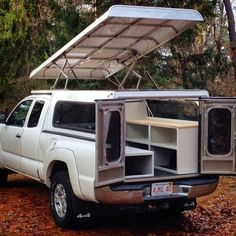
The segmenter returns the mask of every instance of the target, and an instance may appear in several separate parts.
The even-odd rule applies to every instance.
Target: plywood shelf
[[[149,118],[133,120],[127,120],[127,141],[142,144],[146,144],[150,150],[152,150],[154,154],[154,160],[155,166],[161,170],[168,171],[171,173],[180,174],[190,174],[199,172],[198,171],[198,122],[192,121],[171,119],[155,118]],[[173,162],[175,164],[173,167]]]
[[[143,144],[149,144],[149,140],[146,138],[126,138],[126,142],[127,141]]]
[[[155,118],[149,117],[144,119],[140,119],[134,120],[136,119],[128,120],[127,119],[127,123],[131,124],[144,125],[149,125],[158,127],[169,128],[174,128],[172,129],[179,128],[194,128],[198,127],[198,122],[196,121],[179,120],[175,119],[156,118]]]
[[[168,142],[169,143],[163,143],[165,142],[159,143],[152,143],[151,141],[150,145],[153,146],[165,148],[170,149],[177,150],[177,145],[174,143],[172,144]]]
[[[155,166],[155,169],[168,172],[175,174],[178,174],[176,170],[173,170],[169,168],[159,167],[161,166]]]

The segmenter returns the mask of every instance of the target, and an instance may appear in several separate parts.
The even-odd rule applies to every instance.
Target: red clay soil
[[[216,192],[209,196],[198,199],[198,206],[196,210],[191,211],[187,211],[179,215],[172,216],[168,215],[148,214],[143,214],[133,217],[123,215],[119,217],[105,217],[89,226],[83,228],[79,227],[69,230],[61,229],[55,225],[50,211],[49,202],[49,193],[47,188],[42,184],[20,175],[13,175],[9,177],[8,188],[0,188],[0,235],[79,235],[87,236],[94,235],[115,235],[120,236],[133,235],[138,236],[144,235],[148,236],[161,235],[213,235],[236,236],[236,177],[221,177],[220,183]]]

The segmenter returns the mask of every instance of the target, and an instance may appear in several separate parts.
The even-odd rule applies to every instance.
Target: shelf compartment
[[[176,150],[165,148],[153,146],[151,146],[151,149],[154,153],[154,164],[155,168],[175,173],[177,172],[177,154]]]
[[[151,126],[151,141],[153,144],[157,144],[158,146],[162,145],[168,147],[166,148],[170,147],[175,148],[177,145],[177,131],[178,130],[169,128],[157,127]]]
[[[203,160],[202,163],[202,172],[204,173],[208,173],[212,172],[213,173],[217,171],[217,172],[219,171],[223,173],[225,172],[226,173],[233,172],[234,170],[233,162],[232,158],[231,160],[228,159],[224,160],[223,158],[220,160],[214,160],[216,159],[208,160]]]
[[[125,178],[135,178],[146,177],[150,177],[154,176],[154,159],[153,152],[151,151],[136,148],[130,147],[126,147],[125,162]]]
[[[133,139],[131,140],[126,140],[126,146],[130,146],[131,147],[145,150],[149,150],[149,145],[147,144],[145,144],[133,141]]]
[[[177,150],[177,146],[175,144],[167,143],[150,143],[151,146],[155,146],[165,148],[176,150]]]
[[[147,143],[148,141],[148,126],[144,125],[128,124],[127,122],[126,131],[126,137],[128,141],[132,141],[142,143]]]

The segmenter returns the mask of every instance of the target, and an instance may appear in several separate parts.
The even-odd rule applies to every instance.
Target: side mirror
[[[5,123],[6,122],[6,118],[7,118],[6,114],[0,111],[0,123]]]

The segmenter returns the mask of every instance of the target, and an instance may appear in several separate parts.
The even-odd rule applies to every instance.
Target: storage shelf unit
[[[235,172],[234,159],[230,158],[224,158],[220,157],[222,158],[204,158],[202,161],[202,173],[206,173],[208,174],[212,173],[213,174],[217,172],[219,174],[234,174]]]
[[[181,120],[158,118],[145,118],[147,119],[131,120],[127,120],[127,141],[139,143],[143,143],[148,144],[148,149],[154,151],[154,167],[158,169],[170,172],[170,173],[181,174],[198,173],[198,122],[193,121]]]
[[[154,176],[154,156],[153,151],[146,150],[130,147],[127,146],[125,152],[125,177],[126,179],[130,178],[145,177],[150,177]]]
[[[150,140],[152,145],[154,145],[162,147],[171,148],[176,149],[177,145],[177,130],[172,128],[166,128],[151,126],[151,136]]]
[[[147,144],[149,140],[148,133],[149,133],[148,128],[148,126],[144,125],[128,124],[127,122],[126,130],[127,136],[127,140],[133,141],[139,143],[145,143]]]

